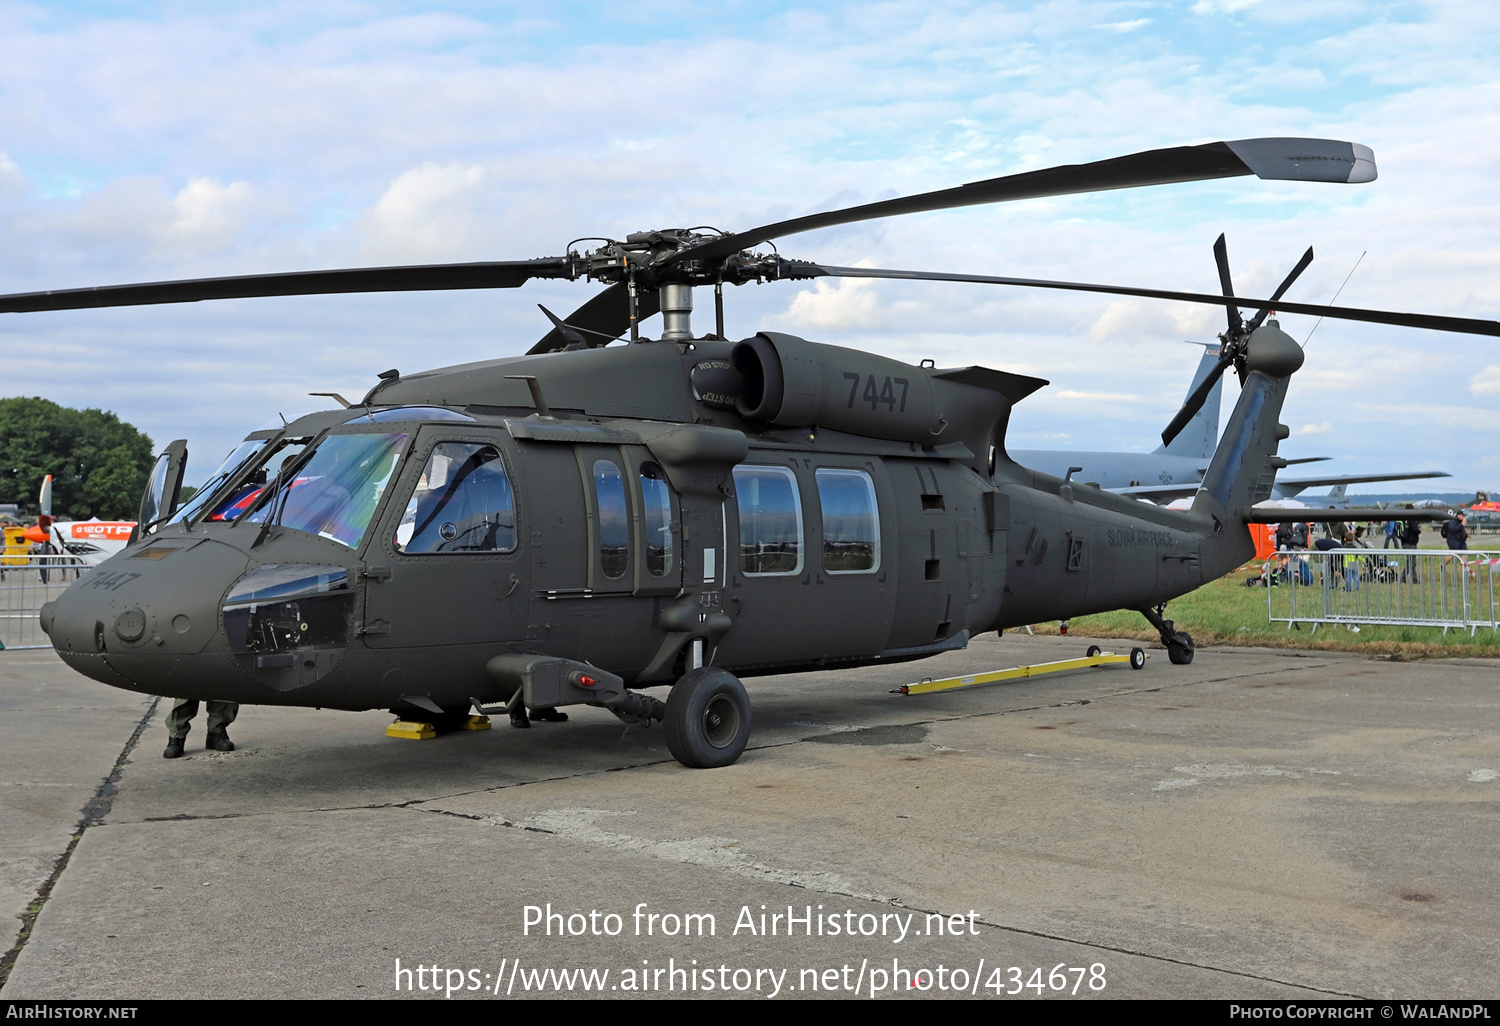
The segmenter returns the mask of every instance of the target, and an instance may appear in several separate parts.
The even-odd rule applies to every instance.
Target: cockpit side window
[[[394,539],[395,549],[408,554],[502,552],[514,551],[516,544],[514,495],[498,450],[494,445],[445,441],[435,446],[412,493]]]

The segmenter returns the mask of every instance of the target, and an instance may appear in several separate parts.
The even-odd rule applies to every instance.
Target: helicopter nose
[[[141,656],[185,656],[201,653],[219,633],[219,602],[231,583],[243,573],[249,561],[246,554],[228,545],[205,539],[163,539],[116,555],[73,583],[59,598],[44,605],[40,619],[58,654],[79,672],[112,685],[155,693],[164,682],[140,679]]]

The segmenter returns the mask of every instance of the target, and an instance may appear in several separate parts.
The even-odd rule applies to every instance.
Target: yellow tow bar
[[[987,685],[1049,673],[1117,664],[1126,664],[1135,670],[1144,666],[1147,656],[1143,649],[1134,648],[1127,654],[1106,653],[1092,645],[1085,657],[1021,666],[978,674],[933,680],[928,679],[893,690],[893,694],[913,695]]]

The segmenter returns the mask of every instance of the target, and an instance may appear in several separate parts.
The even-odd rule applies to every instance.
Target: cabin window
[[[664,577],[672,566],[673,556],[672,515],[670,494],[663,470],[656,463],[646,463],[641,466],[640,479],[643,518],[645,566],[649,574],[656,577]]]
[[[822,514],[823,544],[823,570],[829,574],[870,573],[877,571],[880,563],[880,545],[878,507],[873,482],[869,474],[859,470],[823,468],[815,472]]]
[[[516,546],[514,496],[498,450],[493,445],[444,441],[434,447],[407,505],[394,539],[395,550],[408,553],[471,553],[512,551]]]
[[[761,465],[740,465],[733,472],[739,515],[741,572],[747,575],[794,574],[801,573],[803,563],[802,554],[803,523],[799,493],[795,476],[789,468]]]
[[[598,460],[592,465],[598,513],[598,536],[600,551],[600,568],[607,579],[621,578],[627,570],[629,558],[628,521],[624,482],[618,466],[610,460]]]

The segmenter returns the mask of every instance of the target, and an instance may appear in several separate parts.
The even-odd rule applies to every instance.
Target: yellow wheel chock
[[[437,733],[433,724],[422,722],[399,720],[389,725],[386,729],[386,736],[396,738],[416,740],[430,739],[436,737]]]
[[[398,720],[386,727],[386,736],[394,738],[417,740],[431,739],[439,735],[434,724],[425,722]],[[490,717],[483,715],[469,715],[466,720],[454,729],[469,731],[491,730]]]

